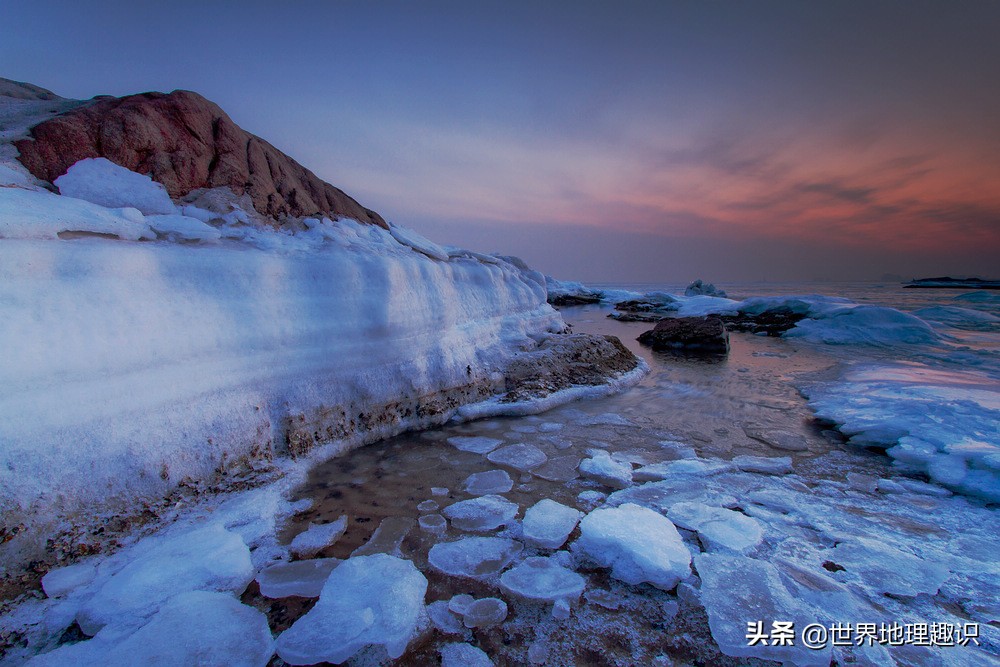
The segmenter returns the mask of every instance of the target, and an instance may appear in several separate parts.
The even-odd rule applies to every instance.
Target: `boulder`
[[[151,175],[175,199],[200,189],[227,187],[238,196],[248,193],[256,211],[271,219],[309,216],[348,217],[389,229],[383,218],[323,180],[265,141],[241,129],[220,107],[194,92],[179,90],[167,94],[151,92],[121,98],[100,96],[31,127],[31,138],[15,141],[22,163],[37,178],[52,183],[81,159],[103,157],[134,172]]]
[[[656,350],[679,351],[687,351],[725,354],[729,348],[729,334],[719,316],[710,315],[705,317],[691,317],[667,318],[659,321],[653,329],[642,334],[638,338],[639,342]]]

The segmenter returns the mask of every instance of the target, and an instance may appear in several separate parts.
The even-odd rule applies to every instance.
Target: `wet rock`
[[[747,313],[738,313],[734,315],[724,315],[720,316],[727,329],[731,331],[745,332],[756,334],[765,334],[769,336],[779,336],[793,327],[800,321],[805,318],[805,315],[787,310],[776,309],[757,314]]]
[[[729,338],[727,330],[719,317],[710,315],[705,317],[689,317],[660,319],[655,328],[640,335],[637,341],[655,350],[666,351],[682,351],[712,354],[726,354],[729,348]]]
[[[685,296],[689,297],[694,296],[711,296],[721,298],[727,298],[727,293],[723,290],[717,288],[711,283],[704,283],[701,279],[697,279],[686,287],[685,292]]]

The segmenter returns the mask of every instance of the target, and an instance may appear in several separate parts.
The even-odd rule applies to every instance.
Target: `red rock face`
[[[100,98],[63,113],[32,128],[32,138],[15,142],[22,163],[38,178],[51,182],[82,158],[103,157],[133,171],[147,174],[164,185],[172,197],[180,197],[198,188],[229,187],[238,195],[248,192],[258,213],[277,220],[283,216],[347,216],[359,221],[388,228],[382,218],[266,142],[238,127],[219,107],[196,93],[178,90],[168,94],[147,93],[118,98]]]

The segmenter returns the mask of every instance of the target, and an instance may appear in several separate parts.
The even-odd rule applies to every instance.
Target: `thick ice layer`
[[[319,559],[303,560],[285,563],[278,563],[267,567],[257,575],[257,581],[262,595],[269,598],[281,598],[293,596],[302,597],[318,597],[330,573],[342,562],[338,558],[321,558]]]
[[[0,365],[0,509],[10,525],[57,520],[80,510],[118,509],[140,498],[160,498],[184,479],[206,479],[284,451],[297,456],[330,442],[325,454],[447,419],[458,406],[503,390],[497,370],[520,351],[537,345],[529,336],[562,328],[562,320],[547,304],[538,277],[495,257],[489,264],[467,256],[432,259],[413,235],[404,246],[386,230],[345,220],[322,220],[295,234],[258,229],[239,220],[235,210],[221,218],[191,206],[181,207],[192,227],[219,231],[227,238],[210,244],[138,243],[78,236],[110,235],[122,239],[154,238],[149,219],[134,209],[112,209],[43,191],[0,187],[0,349],[11,351]],[[26,530],[4,548],[15,549],[41,530]]]
[[[400,657],[415,634],[424,611],[424,598],[428,582],[411,562],[383,554],[349,558],[331,573],[315,606],[277,638],[277,654],[291,665],[307,665],[325,661],[342,663],[367,645],[382,645],[391,659]]]
[[[669,520],[651,509],[628,503],[615,508],[594,510],[580,521],[581,537],[575,544],[586,556],[600,565],[611,568],[612,576],[629,584],[649,583],[664,590],[669,590],[690,573],[691,555],[674,526]]]
[[[301,558],[309,558],[325,548],[332,545],[343,535],[347,528],[347,516],[343,515],[334,521],[326,524],[314,524],[310,523],[306,530],[294,537],[290,545],[290,549],[293,554]]]
[[[87,201],[108,208],[132,207],[147,215],[156,215],[175,214],[175,207],[162,183],[155,182],[148,176],[128,170],[104,158],[89,158],[80,161],[70,167],[66,173],[56,179],[54,183],[62,195]]]
[[[933,480],[957,491],[1000,502],[1000,387],[994,378],[972,370],[950,371],[915,363],[866,366],[851,369],[840,382],[822,384],[807,389],[811,406],[818,416],[835,422],[854,445],[884,447],[902,469],[926,474]]]
[[[130,665],[228,665],[235,667],[265,667],[274,653],[274,642],[264,614],[222,593],[196,591],[179,594],[164,605],[144,626],[125,638],[103,631],[93,639],[63,646],[47,654],[40,655],[27,663],[32,667],[123,667]]]
[[[107,624],[129,624],[152,613],[165,601],[182,592],[196,590],[223,591],[239,595],[255,576],[249,550],[241,538],[217,524],[161,538],[148,540],[128,564],[105,581],[91,598],[84,603],[77,614],[77,620],[84,633],[92,636]]]
[[[753,518],[732,510],[694,502],[678,502],[671,506],[668,515],[671,521],[679,527],[697,532],[700,540],[707,551],[716,551],[745,553],[759,545],[763,538],[763,530],[760,524]]]

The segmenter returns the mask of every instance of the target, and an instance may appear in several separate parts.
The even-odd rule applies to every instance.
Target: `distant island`
[[[1000,289],[1000,280],[987,280],[976,278],[935,277],[931,278],[914,279],[903,286],[906,288],[939,288],[962,289]]]

